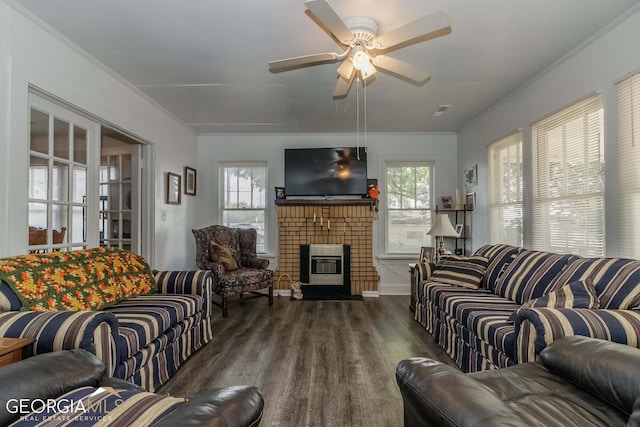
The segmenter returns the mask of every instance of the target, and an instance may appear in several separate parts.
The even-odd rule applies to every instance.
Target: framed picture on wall
[[[466,210],[471,212],[475,211],[476,196],[476,192],[471,192],[466,194]]]
[[[167,174],[166,203],[168,204],[181,204],[181,175],[169,172]]]
[[[196,169],[187,166],[184,173],[185,179],[185,187],[184,192],[188,195],[196,195],[196,183],[197,173]]]
[[[477,164],[473,165],[466,168],[465,168],[464,173],[464,177],[465,187],[469,187],[477,185]]]

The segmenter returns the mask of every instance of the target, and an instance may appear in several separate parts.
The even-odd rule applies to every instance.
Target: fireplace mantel
[[[364,205],[369,206],[371,203],[371,199],[367,198],[362,198],[360,199],[290,199],[276,199],[275,204],[278,206],[359,206]]]
[[[378,292],[379,275],[373,263],[373,222],[376,216],[369,199],[276,199],[279,235],[279,258],[275,278],[285,273],[290,275],[293,281],[300,281],[300,245],[311,244],[335,244],[350,245],[351,257],[350,275],[352,295],[361,295],[365,291]],[[280,285],[288,287],[288,283]]]

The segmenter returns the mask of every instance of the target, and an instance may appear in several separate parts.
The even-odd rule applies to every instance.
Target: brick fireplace
[[[316,244],[337,244],[350,246],[350,283],[352,295],[362,295],[364,291],[378,292],[379,275],[373,263],[373,228],[374,212],[371,208],[369,200],[365,199],[331,200],[276,200],[279,231],[279,258],[278,267],[275,273],[275,282],[282,273],[290,274],[294,281],[300,281],[300,246]],[[288,288],[288,284],[280,284],[284,288]]]

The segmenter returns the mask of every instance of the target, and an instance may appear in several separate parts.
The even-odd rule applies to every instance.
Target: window
[[[522,211],[522,134],[518,132],[494,143],[489,147],[489,157],[488,161],[489,167],[489,238],[491,244],[504,243],[519,246],[523,246]]]
[[[433,171],[431,163],[421,162],[410,162],[390,161],[385,163],[386,173],[386,194],[381,195],[386,198],[387,221],[386,248],[388,254],[419,254],[421,246],[432,246],[431,237],[425,234],[431,228],[432,208],[432,193]]]
[[[617,85],[618,134],[618,151],[619,159],[618,166],[619,178],[620,222],[620,256],[632,258],[640,258],[640,170],[638,166],[640,161],[640,72],[623,80]]]
[[[532,245],[534,249],[596,257],[604,255],[604,222],[603,137],[603,110],[601,96],[594,95],[535,124],[533,128],[534,171],[533,200],[533,216]]]
[[[255,228],[258,234],[257,245],[257,252],[266,252],[265,233],[265,226],[267,175],[266,164],[253,164],[224,164],[221,168],[222,214],[223,224],[228,227],[239,228]]]

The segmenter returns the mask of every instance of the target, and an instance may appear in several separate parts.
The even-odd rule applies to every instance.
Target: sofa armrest
[[[0,337],[29,338],[35,341],[33,345],[28,347],[28,351],[33,355],[63,350],[82,349],[96,355],[105,365],[108,375],[112,375],[118,362],[115,343],[119,340],[118,331],[118,321],[112,313],[96,311],[71,311],[55,312],[14,311],[10,312],[0,313]]]
[[[404,426],[462,426],[481,425],[486,427],[508,425],[513,426],[522,425],[522,421],[512,410],[486,387],[471,377],[454,368],[433,360],[424,358],[414,358],[400,361],[396,370],[396,379],[402,395],[404,407]]]
[[[425,281],[428,281],[435,270],[437,264],[433,263],[426,263],[420,262],[415,265],[416,272],[417,272],[415,276],[417,281],[417,285]]]
[[[208,270],[196,270],[194,271],[155,271],[154,273],[159,292],[163,294],[184,294],[199,295],[203,297],[204,317],[208,319],[211,315],[211,298],[213,286],[213,274]]]
[[[559,338],[576,335],[602,339],[635,347],[640,347],[640,312],[633,310],[585,309],[568,309],[536,308],[521,310],[515,318],[516,347],[515,352],[518,363],[534,361],[544,348]]]
[[[235,386],[226,388],[209,391],[192,398],[180,405],[174,410],[153,424],[154,427],[193,426],[230,427],[257,426],[261,420],[264,404],[263,397],[255,387],[245,386]]]
[[[553,342],[541,352],[540,357],[543,365],[551,372],[579,387],[604,400],[624,413],[632,414],[634,402],[640,397],[640,351],[630,346],[581,336],[572,336],[563,338]]]
[[[105,368],[98,358],[82,350],[71,350],[73,351],[55,352],[31,357],[16,363],[0,368],[0,425],[9,425],[20,417],[28,414],[30,410],[25,413],[20,412],[19,402],[24,399],[31,401],[52,399],[77,388],[85,386],[96,386],[105,373]]]

